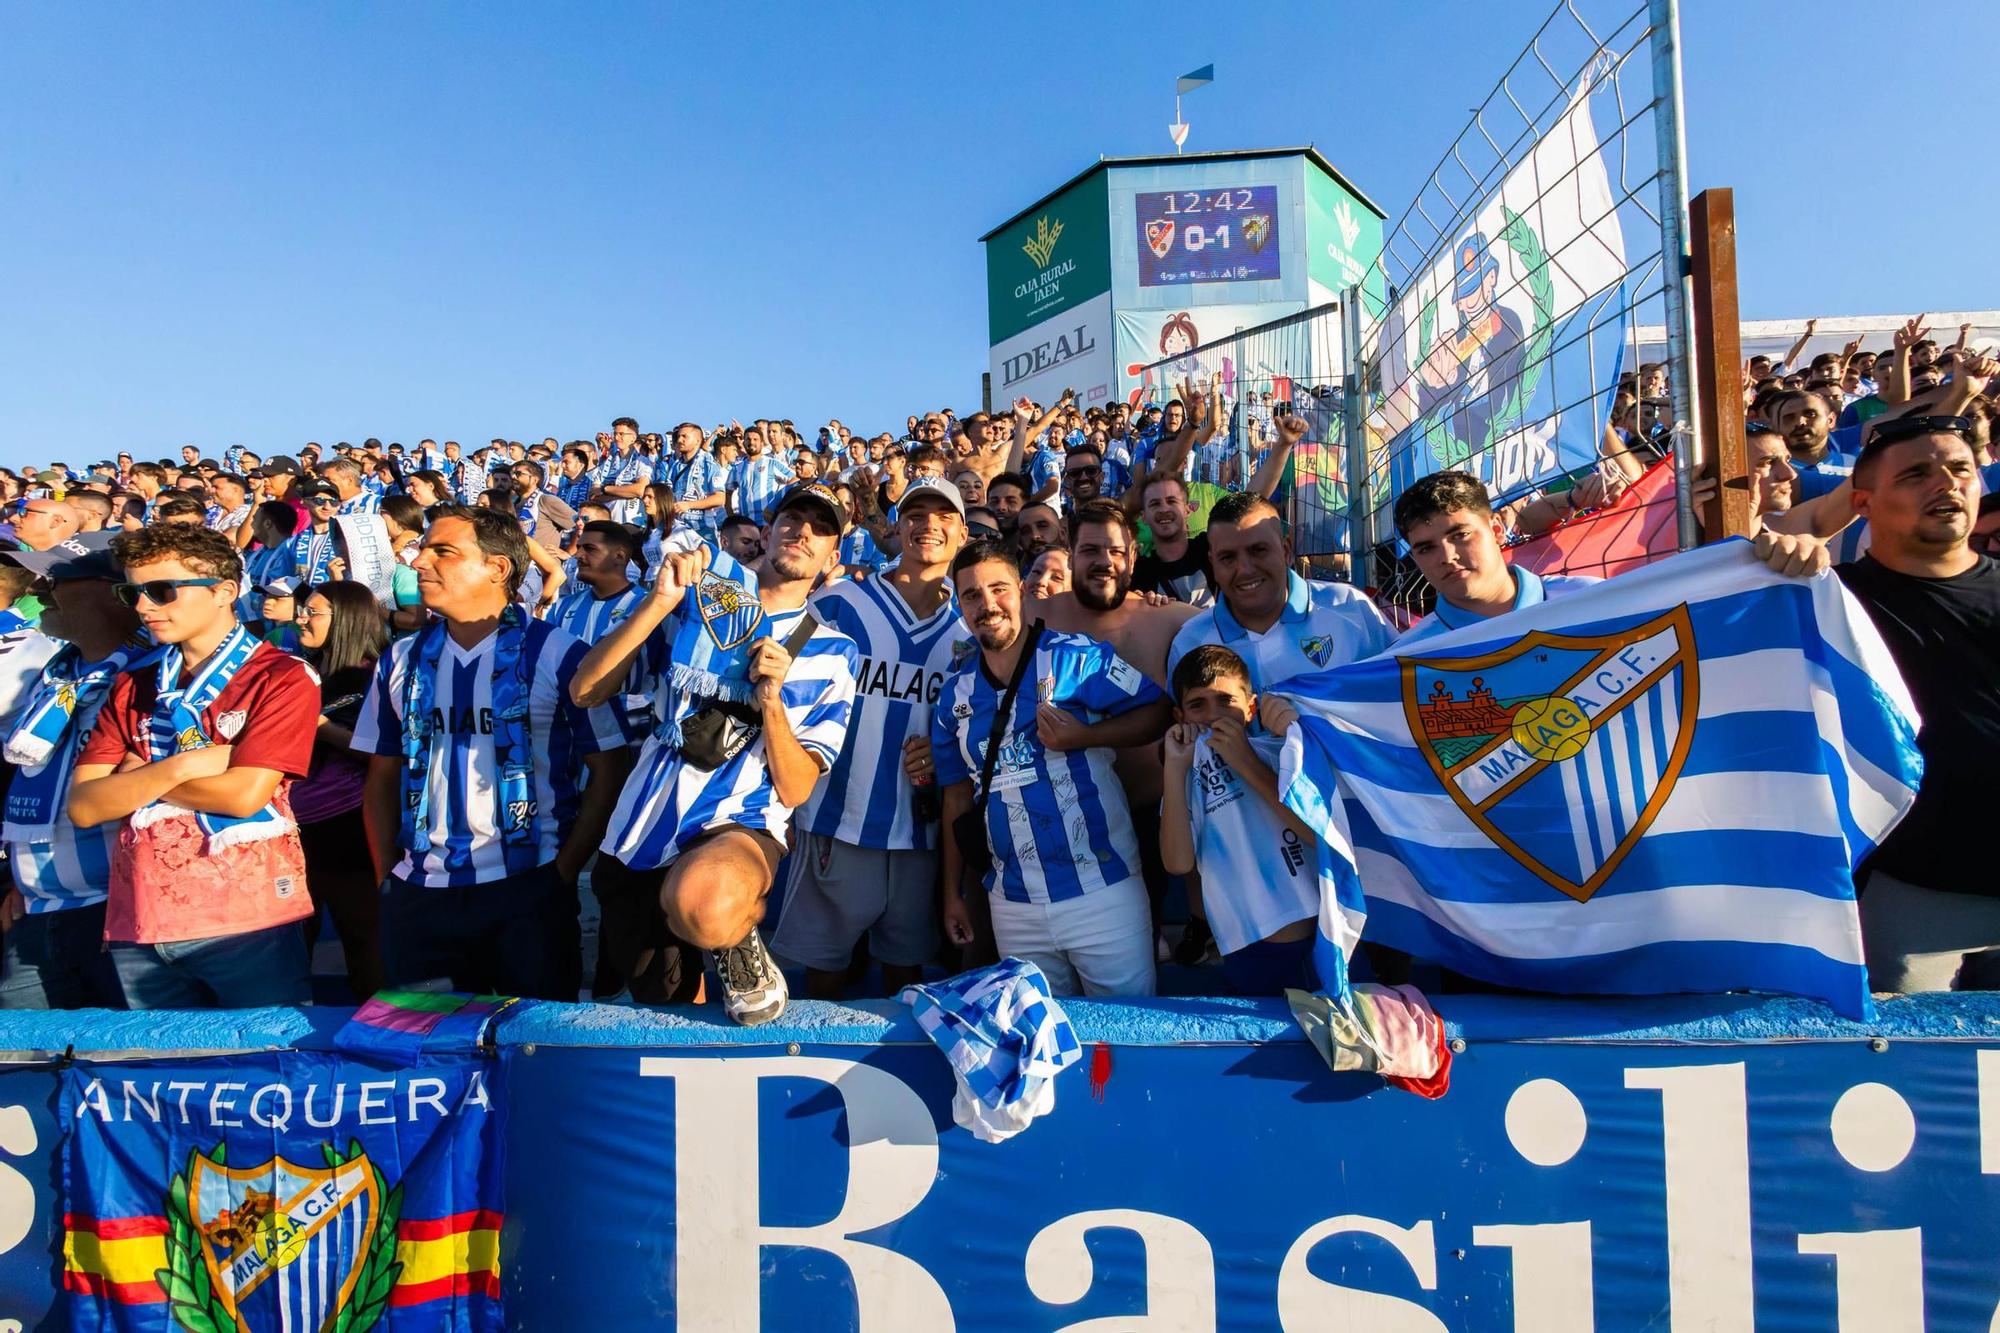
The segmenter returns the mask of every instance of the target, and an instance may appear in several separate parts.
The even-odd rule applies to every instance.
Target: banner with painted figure
[[[1423,474],[1459,467],[1476,472],[1499,500],[1593,461],[1619,372],[1626,264],[1625,246],[1585,88],[1434,263],[1388,310],[1372,362],[1383,391],[1378,407],[1389,444],[1390,483],[1385,504]]]
[[[262,1330],[407,1330],[499,1330],[502,1104],[492,1065],[480,1057],[426,1056],[408,1067],[388,1068],[328,1052],[282,1052],[213,1059],[78,1065],[62,1074],[64,1222],[61,1275],[70,1328],[82,1329],[253,1333]]]
[[[1329,830],[1319,854],[1333,876],[1356,876],[1368,907],[1367,937],[1490,982],[1541,991],[1623,995],[1756,989],[1819,998],[1850,1017],[1870,1012],[1852,873],[1912,804],[1921,775],[1915,708],[1872,622],[1832,575],[1793,580],[1768,571],[1737,538],[1420,643],[1420,647],[1293,679],[1284,690],[1301,708],[1301,757],[1281,777],[1287,804],[1314,828]]]

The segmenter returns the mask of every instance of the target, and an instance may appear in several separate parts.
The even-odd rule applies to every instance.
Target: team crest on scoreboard
[[[1165,260],[1171,251],[1177,227],[1176,223],[1169,219],[1156,219],[1146,222],[1144,232],[1148,245],[1157,258]]]
[[[155,1275],[177,1323],[187,1329],[248,1331],[254,1328],[368,1329],[382,1318],[399,1270],[395,1240],[400,1191],[393,1193],[357,1141],[344,1153],[324,1143],[322,1166],[305,1166],[275,1155],[259,1165],[239,1168],[226,1165],[223,1144],[190,1154],[187,1170],[173,1178],[164,1208],[168,1225],[165,1267]]]
[[[1553,887],[1578,901],[1586,901],[1605,883],[1655,820],[1679,778],[1691,744],[1699,700],[1698,669],[1691,623],[1685,605],[1622,631],[1593,637],[1534,633],[1492,654],[1457,658],[1400,658],[1403,704],[1410,731],[1447,795],[1494,844]]]
[[[697,610],[717,648],[726,651],[747,642],[763,620],[763,612],[760,600],[740,584],[705,572],[695,591]]]

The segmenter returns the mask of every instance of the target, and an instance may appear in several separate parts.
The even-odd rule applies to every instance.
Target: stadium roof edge
[[[1135,167],[1295,156],[1304,156],[1385,221],[1386,211],[1329,162],[1312,144],[1301,146],[1261,149],[1221,150],[1209,152],[1112,157],[1100,156],[1094,163],[996,225],[978,238],[983,243],[1097,172],[1112,167]]]

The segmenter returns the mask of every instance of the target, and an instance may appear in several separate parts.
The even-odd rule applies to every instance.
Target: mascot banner
[[[1390,446],[1391,498],[1421,476],[1443,469],[1471,469],[1500,500],[1595,460],[1605,411],[1619,374],[1627,266],[1621,229],[1584,86],[1558,121],[1386,315],[1376,355],[1383,395],[1379,405]]]

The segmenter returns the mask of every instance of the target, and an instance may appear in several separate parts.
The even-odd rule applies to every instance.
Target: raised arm
[[[1802,355],[1810,340],[1816,334],[1817,322],[1816,318],[1806,320],[1804,331],[1788,351],[1782,363],[1782,368],[1788,372],[1792,370],[1798,357]]]
[[[1275,419],[1276,442],[1252,479],[1249,488],[1251,492],[1268,499],[1274,494],[1283,477],[1295,446],[1306,435],[1306,419],[1295,413]]]

